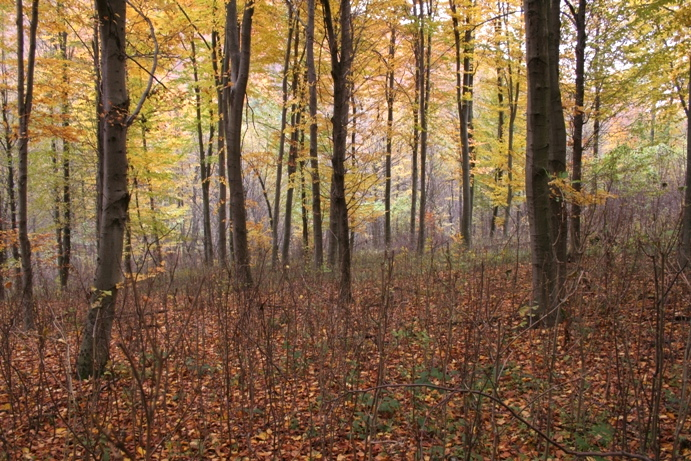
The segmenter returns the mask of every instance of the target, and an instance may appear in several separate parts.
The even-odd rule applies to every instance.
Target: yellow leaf
[[[7,403],[6,404],[0,405],[0,411],[10,411],[11,409],[11,404]]]
[[[269,434],[266,432],[261,432],[255,437],[260,440],[265,441],[269,438]]]

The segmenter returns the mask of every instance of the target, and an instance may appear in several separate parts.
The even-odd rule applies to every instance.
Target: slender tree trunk
[[[94,85],[95,87],[95,103],[94,108],[96,112],[95,116],[96,122],[97,165],[96,188],[95,200],[96,199],[95,210],[96,220],[95,231],[96,235],[97,253],[100,249],[101,222],[103,211],[104,167],[105,150],[104,137],[104,120],[102,116],[104,114],[103,95],[101,60],[101,47],[99,33],[100,35],[98,21],[94,21],[92,47],[93,65],[95,77]]]
[[[312,180],[312,203],[314,246],[314,263],[317,270],[323,266],[323,240],[320,183],[318,153],[317,99],[317,83],[314,54],[315,4],[315,0],[308,0],[308,18],[306,30],[306,55],[307,79],[309,88],[310,140],[309,151]]]
[[[21,299],[24,327],[29,330],[35,328],[35,318],[33,296],[33,271],[31,260],[31,245],[29,240],[27,215],[28,199],[28,159],[29,127],[32,108],[37,28],[38,22],[38,0],[33,0],[32,5],[27,62],[26,77],[24,71],[25,62],[24,55],[24,20],[22,0],[17,0],[17,49],[18,71],[17,79],[18,87],[18,115],[19,119],[18,154],[19,161],[18,172],[18,233],[22,272],[22,282]]]
[[[424,253],[426,234],[426,227],[427,175],[428,121],[428,114],[430,91],[431,49],[431,33],[426,25],[424,7],[422,1],[420,3],[420,28],[419,32],[420,36],[420,48],[421,64],[420,73],[421,77],[420,82],[420,193],[419,225],[417,247],[417,253],[420,254]],[[427,5],[428,11],[432,5]],[[431,15],[431,12],[426,13]]]
[[[66,288],[69,276],[71,260],[71,220],[72,216],[71,203],[71,187],[70,180],[71,174],[70,143],[67,139],[63,138],[62,143],[62,177],[61,204],[60,209],[61,217],[58,223],[61,227],[61,240],[59,244],[60,252],[58,258],[58,268],[60,284],[61,288]],[[63,83],[65,89],[62,95],[63,100],[61,110],[61,115],[63,119],[62,124],[64,128],[70,127],[70,110],[69,95],[67,91],[70,83],[68,75],[69,61],[67,41],[67,33],[63,32],[58,35],[58,44],[63,62]],[[60,2],[58,6],[59,11],[62,11]]]
[[[218,216],[217,241],[218,257],[219,263],[223,266],[228,266],[227,246],[227,193],[226,170],[227,166],[225,156],[225,125],[227,114],[226,106],[222,89],[227,79],[222,76],[219,67],[218,57],[219,41],[219,35],[217,31],[212,31],[212,63],[215,79],[216,87],[218,122],[218,133],[217,140],[219,197],[217,210]]]
[[[411,170],[411,198],[410,231],[410,241],[411,247],[415,242],[417,213],[418,171],[418,156],[420,135],[419,118],[419,104],[420,96],[419,92],[420,84],[420,65],[421,57],[419,51],[419,46],[414,45],[415,71],[415,82],[413,109],[413,138]]]
[[[340,0],[340,16],[339,20],[340,44],[334,26],[329,0],[322,0],[324,18],[331,57],[331,71],[334,83],[333,132],[332,177],[331,200],[332,213],[335,223],[335,236],[338,241],[340,282],[339,291],[339,298],[342,303],[349,303],[352,299],[351,276],[351,250],[349,236],[348,209],[345,194],[345,161],[347,149],[347,132],[351,86],[348,80],[353,57],[353,48],[350,0]]]
[[[285,267],[289,262],[289,255],[291,236],[293,201],[297,178],[296,176],[297,170],[298,155],[299,129],[301,121],[301,113],[302,109],[298,103],[293,103],[291,109],[291,129],[288,164],[287,166],[288,180],[286,199],[286,204],[284,220],[284,229],[282,255],[282,262]],[[294,57],[292,87],[294,100],[298,99],[299,74],[298,50],[299,43],[297,37],[294,43]]]
[[[550,8],[548,49],[549,53],[550,98],[551,112],[549,149],[550,153],[549,170],[552,178],[565,178],[566,172],[566,132],[560,87],[559,70],[559,52],[561,31],[560,4],[561,0],[551,0]],[[551,297],[553,317],[550,322],[559,320],[559,310],[555,309],[558,304],[566,273],[566,266],[568,235],[568,211],[566,203],[559,187],[551,187],[551,195],[550,195],[552,223],[550,228],[553,254],[555,259],[553,268],[557,274]]]
[[[503,76],[504,70],[500,64],[497,68],[497,102],[498,106],[497,119],[497,143],[502,151],[504,147],[505,112],[504,101],[504,80]],[[493,209],[490,232],[490,238],[494,237],[499,210],[499,205],[495,205]],[[502,181],[504,172],[504,167],[500,166],[495,173],[495,180],[498,188]],[[501,32],[501,24],[499,21],[496,30],[498,36]]]
[[[524,0],[526,40],[526,54],[528,78],[526,168],[526,191],[531,237],[531,246],[533,285],[533,302],[538,307],[536,316],[547,316],[547,320],[554,317],[550,314],[552,294],[555,282],[554,261],[552,254],[549,172],[550,150],[550,129],[551,99],[549,69],[549,0]]]
[[[196,54],[196,48],[194,38],[191,41],[191,59],[193,70],[195,102],[195,107],[197,138],[199,153],[199,159],[200,175],[202,194],[203,228],[203,237],[204,259],[206,265],[213,265],[213,254],[210,207],[210,166],[207,160],[206,147],[203,137],[202,119],[201,112],[201,92]],[[209,142],[209,147],[212,143],[214,130],[212,121],[211,123]]]
[[[472,224],[472,187],[470,130],[471,120],[471,104],[468,100],[472,85],[472,52],[471,48],[472,31],[469,27],[470,17],[466,16],[466,31],[461,30],[458,8],[454,0],[450,0],[450,5],[452,12],[452,19],[454,35],[456,74],[456,101],[459,118],[459,128],[461,147],[461,168],[462,172],[461,191],[461,235],[466,246],[471,246],[472,242],[471,228]]]
[[[504,236],[507,237],[509,228],[511,207],[513,196],[513,163],[514,145],[515,123],[518,110],[519,84],[519,80],[513,87],[511,78],[508,83],[510,104],[509,107],[509,114],[507,156],[507,173],[508,177],[507,192],[507,203],[505,213],[504,232]]]
[[[103,130],[104,148],[103,175],[103,201],[97,266],[91,300],[91,305],[82,334],[82,341],[77,361],[77,372],[80,378],[103,374],[109,356],[109,347],[118,287],[121,277],[121,264],[129,198],[127,187],[127,157],[126,153],[129,104],[126,81],[126,55],[125,48],[126,0],[96,0],[102,48],[101,62],[103,90]]]
[[[685,103],[683,97],[682,100],[687,120],[687,152],[685,180],[684,203],[682,219],[682,237],[681,241],[682,245],[682,264],[687,266],[691,260],[691,54],[689,57],[689,64],[688,87],[687,98]]]
[[[571,253],[575,256],[581,253],[581,207],[578,201],[582,186],[583,129],[585,122],[584,116],[585,94],[585,62],[586,32],[586,0],[579,0],[577,12],[572,9],[576,28],[577,38],[575,50],[576,57],[575,80],[575,106],[573,120],[572,184],[573,188],[577,195],[571,206]]]
[[[280,211],[281,186],[283,171],[283,161],[285,153],[285,147],[287,120],[289,91],[288,93],[288,81],[293,35],[296,35],[297,21],[293,18],[294,14],[294,9],[291,2],[287,2],[289,18],[288,16],[289,27],[284,58],[282,85],[282,93],[283,101],[281,115],[281,120],[279,138],[279,147],[276,172],[276,182],[274,200],[274,220],[272,228],[272,267],[276,268],[278,263],[279,235],[278,231]]]
[[[385,221],[384,225],[386,250],[391,248],[391,203],[392,147],[395,96],[394,65],[396,41],[396,29],[393,23],[390,24],[390,35],[386,76],[386,92],[387,114],[386,148],[385,171]]]
[[[240,32],[238,27],[237,0],[231,0],[226,6],[226,58],[224,62],[224,74],[230,73],[230,85],[224,86],[225,100],[227,102],[228,116],[225,133],[226,138],[228,178],[233,235],[233,244],[234,262],[237,280],[241,286],[248,287],[253,284],[250,266],[250,256],[248,247],[245,198],[242,170],[242,120],[249,74],[252,21],[254,10],[254,0],[249,0],[244,6]]]

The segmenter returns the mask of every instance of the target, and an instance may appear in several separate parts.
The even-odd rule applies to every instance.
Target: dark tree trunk
[[[386,148],[385,171],[385,219],[384,228],[386,249],[391,248],[391,203],[392,147],[395,96],[394,65],[396,41],[396,29],[393,23],[390,24],[390,35],[386,76],[386,92],[387,114]]]
[[[422,58],[419,52],[419,46],[414,45],[415,73],[415,83],[413,109],[413,137],[411,171],[411,198],[410,231],[410,241],[411,247],[415,242],[417,214],[418,172],[418,155],[420,140],[419,113],[420,87],[420,62]]]
[[[561,0],[551,0],[549,16],[549,41],[548,39],[551,118],[550,124],[549,157],[549,172],[552,178],[565,178],[566,172],[566,132],[559,77],[559,50],[561,33],[560,6]],[[568,209],[560,188],[552,186],[550,198],[551,206],[551,239],[554,258],[554,269],[556,273],[556,279],[552,295],[552,307],[551,311],[558,322],[559,314],[558,303],[566,273],[566,266],[568,235]]]
[[[430,29],[426,24],[425,15],[427,14],[431,15],[430,9],[431,5],[427,5],[428,12],[425,13],[425,7],[421,0],[420,4],[419,23],[419,43],[421,60],[420,63],[420,88],[419,93],[420,99],[419,103],[420,117],[420,192],[419,224],[417,246],[417,253],[420,254],[424,253],[426,234],[426,226],[425,222],[427,209],[426,205],[427,197],[427,159],[428,137],[428,111],[430,91],[431,49],[431,34]]]
[[[219,42],[219,35],[217,31],[212,31],[212,43],[211,47],[212,57],[212,64],[214,72],[216,87],[218,122],[218,134],[217,138],[219,189],[219,197],[217,210],[218,216],[217,241],[218,257],[219,263],[224,266],[228,266],[227,246],[227,195],[225,145],[225,124],[227,113],[224,97],[223,87],[227,82],[227,78],[221,75],[219,68],[218,56]]]
[[[29,130],[30,118],[32,109],[37,27],[38,23],[38,0],[33,0],[29,36],[29,47],[26,65],[26,78],[24,70],[25,63],[24,56],[24,20],[22,0],[17,0],[17,49],[18,71],[17,76],[18,92],[17,96],[19,125],[18,142],[18,234],[22,273],[21,301],[23,314],[23,321],[25,329],[33,329],[35,325],[35,319],[33,295],[33,269],[31,263],[31,247],[28,234],[27,210],[28,204],[28,158]]]
[[[550,198],[550,126],[551,104],[549,56],[549,9],[550,0],[524,0],[526,40],[526,54],[528,78],[526,168],[526,194],[531,236],[531,245],[533,284],[533,302],[537,307],[536,315],[550,320],[555,318],[551,312],[551,302],[555,286],[554,258],[552,254]]]
[[[682,251],[682,264],[686,266],[691,260],[691,56],[690,54],[689,65],[688,86],[687,99],[684,101],[683,97],[681,98],[687,120],[687,154],[685,180],[684,203],[682,219],[682,237],[681,241]]]
[[[282,103],[281,120],[279,138],[279,147],[276,172],[276,182],[274,200],[274,219],[272,227],[272,267],[276,268],[278,262],[279,240],[279,234],[278,230],[279,226],[281,187],[283,171],[283,161],[285,153],[285,147],[288,106],[289,91],[288,90],[288,80],[293,36],[296,32],[297,22],[293,17],[295,13],[291,2],[287,2],[289,18],[288,16],[289,27],[284,58],[282,85]]]
[[[195,98],[195,107],[197,138],[199,153],[199,163],[202,194],[203,228],[203,237],[204,261],[206,265],[213,265],[213,253],[211,223],[210,202],[210,165],[207,159],[206,147],[203,136],[202,117],[201,113],[202,109],[201,92],[196,54],[196,48],[194,38],[191,41],[191,60],[193,68],[193,76],[195,84],[194,90]],[[211,123],[208,143],[209,149],[212,144],[214,133],[213,121]]]
[[[497,102],[498,106],[497,119],[497,141],[503,151],[504,143],[505,116],[504,95],[505,88],[503,75],[504,71],[500,64],[497,68]],[[499,210],[499,205],[495,205],[493,209],[490,232],[490,238],[494,237]],[[495,181],[497,186],[499,186],[503,178],[504,172],[504,167],[500,166],[495,173]],[[501,24],[499,21],[496,30],[497,35],[500,35],[501,31]]]
[[[226,53],[224,61],[224,74],[230,74],[230,85],[224,86],[225,100],[227,104],[228,115],[225,133],[226,138],[228,178],[233,236],[233,249],[235,273],[239,284],[243,287],[248,287],[253,284],[250,266],[250,256],[248,247],[245,198],[242,169],[242,119],[249,74],[252,21],[254,6],[254,0],[246,1],[239,32],[238,25],[237,0],[231,0],[226,6]]]
[[[317,83],[315,66],[314,51],[315,5],[315,0],[308,0],[308,18],[306,30],[306,55],[307,77],[309,89],[309,103],[310,125],[309,127],[310,139],[309,151],[312,180],[312,206],[313,222],[314,244],[314,260],[315,268],[320,269],[323,264],[323,242],[322,219],[318,154],[317,98]]]
[[[472,246],[472,237],[471,233],[473,197],[472,184],[472,168],[471,161],[472,149],[471,144],[472,102],[468,100],[468,96],[472,97],[472,30],[470,26],[470,17],[466,15],[466,30],[461,30],[457,5],[454,0],[450,0],[450,7],[452,11],[452,19],[454,34],[456,73],[456,101],[459,118],[459,130],[461,146],[461,168],[462,172],[461,189],[461,223],[460,228],[463,241],[466,246]]]
[[[577,195],[582,191],[582,166],[583,140],[585,93],[585,64],[586,30],[586,14],[587,0],[579,0],[577,10],[570,6],[576,28],[577,37],[575,51],[576,58],[575,79],[575,107],[573,113],[573,142],[572,165],[572,186]],[[571,208],[571,254],[576,255],[580,254],[581,248],[581,207],[578,201],[578,195],[573,202]]]
[[[60,253],[58,256],[58,266],[60,285],[63,289],[67,286],[69,276],[71,260],[71,217],[72,219],[71,188],[70,179],[71,175],[70,142],[63,138],[62,145],[62,166],[61,217],[60,221],[61,231]],[[67,32],[61,32],[58,37],[59,46],[63,63],[63,83],[67,89],[69,85],[68,71],[69,61],[67,42]],[[67,129],[70,125],[70,106],[68,98],[67,90],[62,94],[63,100],[61,111],[63,119],[62,125]]]
[[[125,48],[126,0],[97,0],[96,4],[99,22],[102,51],[101,58],[103,93],[103,133],[98,134],[104,138],[103,181],[103,199],[97,265],[89,312],[82,333],[82,341],[77,361],[77,373],[80,378],[102,374],[109,357],[109,348],[118,288],[121,277],[121,264],[129,198],[127,187],[127,157],[126,152],[129,104],[126,82],[126,55]]]
[[[297,103],[293,103],[291,109],[291,130],[287,170],[288,176],[284,221],[284,229],[282,255],[282,262],[285,267],[289,262],[289,258],[291,235],[293,201],[297,178],[298,147],[301,119],[301,115],[302,107]],[[298,52],[299,42],[296,35],[294,43],[294,54],[292,88],[294,101],[297,101],[299,97],[299,61]]]
[[[351,86],[348,80],[353,57],[353,48],[350,0],[340,0],[340,15],[339,22],[340,44],[335,30],[329,0],[322,0],[327,37],[331,56],[331,70],[334,88],[333,127],[333,139],[331,205],[332,213],[335,224],[335,237],[338,244],[339,267],[340,277],[339,298],[341,302],[348,303],[352,300],[351,275],[351,252],[349,236],[348,210],[345,194],[345,162],[347,147],[347,132]]]

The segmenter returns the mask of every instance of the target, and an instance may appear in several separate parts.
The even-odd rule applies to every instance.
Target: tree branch
[[[131,125],[140,113],[144,103],[150,94],[154,79],[154,74],[156,70],[158,63],[159,46],[152,21],[137,7],[129,0],[126,0],[127,4],[131,6],[133,10],[143,18],[147,22],[154,45],[154,49],[152,67],[149,73],[149,78],[146,89],[143,92],[134,111],[129,115],[126,121],[127,126]]]

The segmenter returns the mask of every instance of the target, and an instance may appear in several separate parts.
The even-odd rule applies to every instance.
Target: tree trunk
[[[348,211],[345,193],[345,162],[347,146],[347,133],[350,95],[351,89],[348,79],[350,72],[353,56],[353,48],[350,0],[340,0],[340,46],[334,26],[329,0],[322,0],[324,18],[331,57],[331,71],[334,83],[333,132],[332,177],[331,200],[332,214],[335,224],[335,237],[338,244],[340,281],[339,292],[339,300],[344,303],[349,303],[352,299],[351,276],[351,252],[349,236]]]
[[[310,139],[309,151],[312,180],[312,203],[314,246],[314,264],[316,269],[320,269],[323,264],[323,243],[322,220],[319,167],[318,156],[318,138],[317,113],[317,83],[315,66],[314,51],[315,5],[315,0],[308,0],[307,4],[308,8],[308,18],[306,30],[306,55],[307,77],[309,89],[309,103],[310,125],[309,127]]]
[[[227,115],[226,105],[224,99],[224,92],[222,89],[227,82],[227,79],[221,75],[218,63],[218,46],[219,48],[218,31],[212,31],[212,44],[211,48],[212,56],[212,64],[214,72],[216,87],[218,122],[218,134],[217,138],[219,189],[218,209],[217,246],[219,263],[224,266],[228,265],[227,246],[227,193],[226,170],[227,166],[225,156],[225,123]]]
[[[561,31],[560,10],[560,0],[551,0],[548,24],[549,24],[549,39],[548,44],[549,62],[551,119],[550,124],[549,157],[549,172],[552,179],[566,177],[566,132],[560,87],[559,72],[559,52]],[[550,318],[550,322],[558,321],[559,315],[558,305],[562,287],[565,280],[568,236],[568,209],[560,188],[552,186],[550,196],[552,221],[551,228],[551,239],[554,258],[554,267],[556,278],[551,300],[553,305],[551,311],[554,318]]]
[[[420,135],[419,118],[419,103],[420,97],[419,93],[420,83],[420,61],[422,58],[419,52],[419,46],[415,45],[414,48],[415,70],[415,84],[413,104],[413,137],[411,171],[411,204],[410,225],[409,230],[411,247],[415,242],[417,213],[418,171],[418,156]]]
[[[472,188],[471,165],[471,148],[470,139],[471,107],[467,97],[471,89],[472,82],[471,78],[472,68],[471,50],[472,30],[468,26],[466,32],[461,30],[457,6],[454,0],[450,0],[450,7],[452,11],[452,21],[454,32],[456,78],[456,101],[459,118],[459,130],[461,146],[461,168],[462,172],[461,189],[461,222],[460,229],[463,242],[466,246],[471,246],[472,242],[471,228],[472,222]],[[466,15],[466,27],[471,19]]]
[[[249,74],[252,19],[254,8],[254,0],[249,0],[245,5],[239,34],[238,27],[237,0],[231,0],[226,6],[226,57],[224,61],[224,74],[230,74],[230,85],[224,86],[225,98],[227,105],[228,115],[225,133],[226,138],[228,178],[230,197],[230,211],[232,220],[234,264],[237,281],[243,287],[248,287],[253,284],[251,272],[247,233],[246,212],[242,170],[242,118]]]
[[[550,89],[548,40],[549,36],[549,0],[524,0],[526,40],[526,54],[528,78],[526,162],[526,194],[531,236],[532,275],[533,287],[533,302],[537,307],[536,316],[544,316],[548,319],[555,317],[550,313],[552,294],[555,282],[554,263],[552,253],[549,173],[551,96]]]
[[[191,58],[193,69],[193,76],[195,84],[194,90],[195,98],[195,107],[197,138],[199,153],[200,181],[201,179],[203,220],[203,237],[204,261],[206,265],[213,265],[213,250],[211,232],[210,193],[210,165],[207,160],[206,147],[203,137],[202,119],[201,112],[201,92],[196,55],[196,50],[194,38],[191,39]],[[209,148],[212,144],[214,129],[211,121],[209,140]]]
[[[420,4],[419,25],[419,43],[421,60],[420,63],[420,100],[419,104],[420,116],[420,197],[419,224],[417,246],[417,253],[420,254],[424,253],[426,234],[426,227],[425,220],[426,216],[427,186],[427,174],[426,170],[427,164],[428,132],[428,111],[430,92],[431,50],[431,33],[429,28],[425,24],[425,8],[421,0]]]
[[[289,18],[288,16],[289,27],[284,58],[282,85],[282,95],[283,99],[279,137],[279,147],[276,172],[276,182],[274,200],[274,210],[273,214],[274,218],[272,229],[272,267],[276,268],[278,263],[278,258],[279,242],[278,233],[280,210],[281,187],[283,170],[283,161],[285,153],[285,147],[288,105],[289,92],[288,91],[288,77],[292,47],[293,36],[297,27],[297,21],[293,19],[294,11],[292,3],[287,2]]]
[[[58,266],[60,285],[63,289],[66,288],[69,276],[71,260],[71,220],[72,216],[71,203],[71,190],[70,179],[71,175],[70,144],[64,137],[62,143],[62,166],[61,217],[60,221],[61,231],[60,253],[58,257]],[[67,32],[61,32],[58,37],[59,48],[63,62],[63,82],[65,88],[69,88],[69,79],[68,74],[69,60],[67,42]],[[70,125],[70,107],[67,90],[65,90],[62,96],[63,100],[61,111],[63,119],[62,125],[67,129]],[[62,6],[58,4],[59,10]]]
[[[27,209],[28,205],[28,153],[29,135],[28,131],[32,109],[37,27],[38,21],[38,0],[33,0],[32,5],[27,62],[26,79],[24,72],[24,21],[22,0],[17,0],[17,47],[18,73],[17,77],[18,91],[17,99],[18,103],[19,132],[18,137],[18,235],[21,260],[22,276],[21,302],[22,306],[24,327],[29,330],[35,328],[35,318],[33,296],[33,269],[31,263],[31,247],[28,234]]]
[[[393,23],[390,24],[390,35],[386,76],[386,92],[387,114],[386,148],[385,171],[385,222],[384,226],[385,240],[385,246],[387,250],[391,248],[391,203],[392,147],[395,96],[394,65],[396,41],[396,29]]]
[[[585,76],[586,19],[586,0],[579,0],[577,12],[572,9],[577,36],[575,51],[576,58],[575,79],[575,106],[573,114],[573,142],[572,165],[572,187],[577,195],[571,206],[571,253],[575,256],[581,253],[581,208],[579,202],[579,195],[582,189],[582,165],[583,143],[583,129],[585,122],[584,116]]]
[[[292,217],[293,201],[297,178],[298,147],[302,107],[298,102],[299,98],[300,73],[299,66],[300,62],[299,51],[298,15],[296,19],[295,36],[293,54],[293,61],[292,70],[293,74],[291,82],[293,102],[291,105],[291,128],[288,163],[287,167],[288,179],[286,198],[286,204],[284,222],[284,229],[282,255],[282,262],[285,267],[289,262],[289,255],[292,226]]]
[[[689,61],[688,90],[686,102],[682,99],[687,120],[687,154],[685,180],[684,203],[682,219],[682,265],[687,266],[691,260],[691,54]]]
[[[103,130],[104,148],[103,175],[103,199],[99,247],[95,278],[91,296],[91,306],[82,333],[82,341],[77,361],[77,373],[80,378],[101,375],[108,360],[110,339],[118,287],[121,277],[121,264],[129,198],[127,187],[127,157],[126,153],[129,104],[126,81],[126,55],[125,48],[126,0],[97,0],[96,4],[98,13],[102,51],[101,62],[103,90]]]

